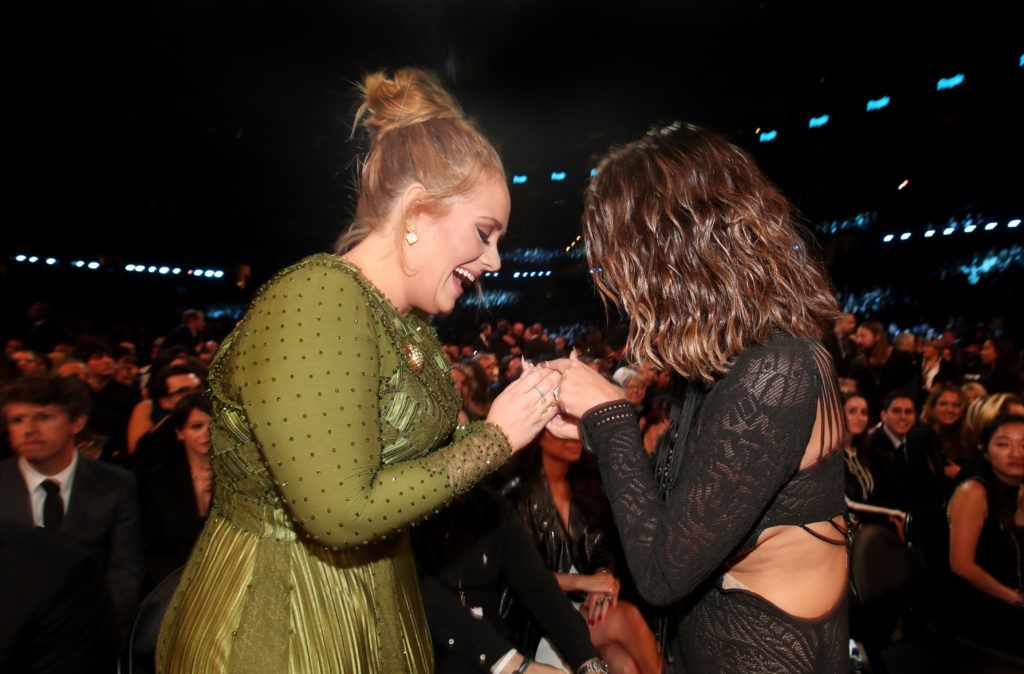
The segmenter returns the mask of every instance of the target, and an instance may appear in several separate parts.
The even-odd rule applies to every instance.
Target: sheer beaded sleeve
[[[329,266],[295,267],[271,283],[252,304],[236,340],[232,384],[266,466],[282,500],[305,534],[327,546],[346,547],[365,544],[430,514],[509,457],[510,448],[501,431],[483,423],[452,444],[426,457],[382,465],[379,403],[381,339],[363,291],[350,273]]]
[[[599,456],[600,468],[629,565],[641,594],[653,604],[668,604],[687,595],[725,562],[752,530],[780,488],[797,472],[812,431],[821,385],[814,359],[807,345],[789,338],[747,350],[708,396],[686,447],[673,450],[688,452],[668,500],[661,500],[634,411],[626,402],[613,403],[587,413],[580,422],[586,443]]]

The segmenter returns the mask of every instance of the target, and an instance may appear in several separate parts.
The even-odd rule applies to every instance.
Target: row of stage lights
[[[528,272],[524,271],[516,271],[511,274],[511,278],[515,279],[526,278],[531,278],[552,277],[553,272],[549,270],[544,271],[532,271]],[[499,272],[486,272],[482,274],[482,278],[499,278],[502,274]]]
[[[158,265],[126,264],[123,271],[136,273],[141,272],[162,275],[179,275],[184,274],[188,276],[219,279],[224,277],[225,272],[218,269],[195,269],[183,270],[183,268]],[[54,267],[60,265],[60,261],[53,257],[40,258],[40,256],[19,254],[13,258],[17,263],[36,264],[41,262],[48,266]],[[97,261],[75,260],[70,262],[70,266],[77,269],[99,270],[103,265]]]
[[[999,224],[996,220],[983,225],[977,224],[968,224],[962,227],[961,231],[965,233],[972,233],[981,228],[985,231],[992,231],[997,229]],[[923,234],[923,238],[933,238],[939,231],[944,236],[950,236],[957,232],[958,228],[953,225],[940,229],[933,227],[929,227]],[[885,234],[882,238],[883,243],[890,243],[898,239],[900,241],[907,241],[913,237],[913,232],[905,232],[898,235],[891,233]],[[1020,227],[1021,223],[1021,219],[1012,219],[1006,223],[1006,229],[1016,229]]]
[[[967,76],[963,73],[957,73],[948,77],[939,78],[936,83],[936,91],[940,92],[954,89],[964,84]],[[892,104],[892,97],[887,95],[867,100],[865,106],[865,111],[870,112],[883,110]],[[760,143],[768,143],[777,139],[779,135],[778,129],[767,129],[757,128],[754,133]],[[812,129],[822,128],[828,124],[831,118],[829,114],[822,114],[808,118],[807,128]],[[551,171],[550,176],[550,182],[564,182],[567,177],[567,171]],[[512,185],[523,185],[527,183],[529,178],[528,174],[514,174],[512,178]],[[1020,54],[1019,59],[1019,67],[1024,67],[1024,54]],[[592,168],[589,173],[590,178],[596,176],[597,168]]]

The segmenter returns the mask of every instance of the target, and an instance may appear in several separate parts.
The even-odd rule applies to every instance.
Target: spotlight
[[[947,78],[941,78],[937,81],[936,90],[939,91],[952,89],[963,83],[965,79],[965,74],[959,73],[955,75]]]
[[[149,266],[146,270],[150,273],[155,273],[157,269],[156,266]]]
[[[56,259],[52,257],[48,257],[45,261],[46,264],[51,266],[56,264],[57,260]]]
[[[95,270],[99,268],[101,264],[95,261],[92,261],[88,263],[87,267],[91,270]]]
[[[899,185],[897,189],[902,190],[907,187],[910,183],[910,179],[904,179]]]
[[[906,232],[902,234],[901,233],[900,239],[901,241],[905,241],[911,238],[911,236],[912,236],[910,232]]]
[[[934,236],[936,232],[937,231],[933,229],[929,229],[924,233],[924,237],[926,238],[930,238]]]
[[[894,235],[892,234],[888,234],[883,237],[883,242],[885,243],[889,243],[893,241],[894,239]]]
[[[998,224],[997,222],[989,222],[984,226],[985,231],[991,231],[997,228]]]
[[[17,262],[24,262],[27,260],[27,256],[22,254],[20,254],[14,257]]]
[[[513,274],[513,278],[517,280],[520,276],[520,272],[514,272]]]
[[[528,175],[522,174],[524,175],[514,175],[512,179],[513,184],[518,185],[526,183],[528,179]]]
[[[191,272],[194,276],[199,277],[203,276],[204,270],[200,269],[196,269],[192,272]]]
[[[217,278],[221,278],[224,276],[224,272],[220,270],[218,270],[214,272],[214,277]]]
[[[203,275],[207,278],[213,278],[215,274],[214,270],[206,270]]]
[[[77,268],[81,268],[85,266],[85,262],[81,260],[77,260],[72,262],[72,265]]]
[[[179,275],[180,274],[182,270],[180,268],[176,267],[172,269],[172,274],[177,275]]]
[[[38,262],[39,258],[36,256],[31,256],[27,259],[29,263],[34,263]]]
[[[964,227],[964,232],[966,233],[970,233],[974,232],[977,228],[978,227],[974,224],[969,224]]]
[[[553,182],[560,182],[566,180],[566,172],[563,171],[559,172],[552,172],[550,175],[550,180]]]
[[[1021,219],[1012,219],[1007,223],[1007,227],[1013,229],[1013,228],[1017,228],[1021,223]]]
[[[819,116],[810,118],[809,123],[809,128],[818,128],[822,127],[828,123],[831,117],[827,114]]]
[[[778,134],[777,130],[769,130],[771,131],[759,132],[759,143],[767,143],[775,140]]]
[[[955,232],[955,228],[953,227],[947,227],[942,232],[944,236],[948,236],[953,234]]]
[[[166,266],[161,266],[158,270],[158,274],[164,275],[168,274],[170,272],[170,268]]]
[[[125,266],[125,271],[130,272],[134,272],[136,268],[134,264],[129,264]]]

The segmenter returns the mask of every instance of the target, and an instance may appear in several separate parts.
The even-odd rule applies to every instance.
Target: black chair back
[[[155,671],[155,656],[157,640],[161,622],[179,582],[184,565],[171,573],[154,588],[143,601],[137,614],[129,639],[128,674],[148,674]]]

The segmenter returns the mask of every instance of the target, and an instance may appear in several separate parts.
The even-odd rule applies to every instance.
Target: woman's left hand
[[[603,621],[609,612],[617,603],[621,585],[619,580],[608,571],[604,571],[599,574],[605,576],[611,581],[611,586],[607,591],[595,592],[588,592],[579,610],[588,621],[589,625],[596,625]]]
[[[626,398],[624,392],[620,387],[580,361],[574,351],[570,358],[548,361],[540,365],[561,372],[562,378],[558,386],[558,401],[560,410],[572,417],[581,417],[584,413],[601,404]]]

